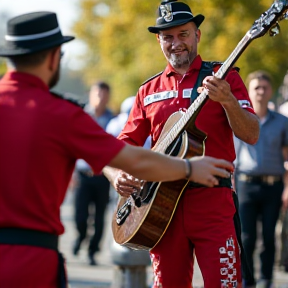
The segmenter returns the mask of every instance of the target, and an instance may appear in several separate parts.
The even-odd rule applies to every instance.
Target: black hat
[[[58,46],[66,42],[73,40],[74,36],[63,36],[58,23],[56,14],[52,12],[34,12],[32,13],[24,14],[10,19],[7,24],[7,31],[5,38],[4,46],[0,47],[0,55],[5,57],[30,54]]]
[[[156,26],[148,27],[148,30],[152,33],[159,33],[160,30],[164,30],[173,27],[185,24],[189,22],[194,22],[198,28],[203,21],[205,17],[200,14],[194,17],[190,8],[187,4],[180,2],[175,2],[178,0],[165,0],[167,1],[162,1],[158,9],[158,17],[156,21]]]

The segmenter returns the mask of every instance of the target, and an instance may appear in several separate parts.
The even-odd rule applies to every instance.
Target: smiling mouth
[[[188,52],[185,50],[180,50],[176,51],[173,51],[172,54],[179,55],[185,53],[183,52]]]

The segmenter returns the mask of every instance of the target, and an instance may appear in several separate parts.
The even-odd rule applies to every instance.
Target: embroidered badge
[[[234,239],[231,237],[226,240],[226,244],[225,247],[221,247],[219,248],[220,258],[220,266],[221,284],[221,288],[236,288],[237,286],[237,271],[235,266],[236,262],[235,247]]]
[[[167,99],[174,98],[178,97],[178,91],[170,90],[172,91],[165,91],[149,95],[144,98],[144,106],[146,106],[152,103]]]
[[[153,271],[154,277],[154,285],[153,287],[161,288],[163,287],[162,282],[161,272],[159,268],[160,262],[160,256],[155,256],[155,255],[151,253],[150,257],[152,262]]]
[[[172,5],[170,4],[166,4],[164,5],[160,5],[160,9],[161,15],[164,19],[167,22],[171,22],[173,20]]]

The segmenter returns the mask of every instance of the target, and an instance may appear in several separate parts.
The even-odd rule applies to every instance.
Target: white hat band
[[[191,15],[193,18],[193,14],[191,12],[185,11],[179,11],[171,13],[174,15],[179,14],[183,14],[183,13]]]
[[[43,38],[49,36],[50,36],[59,32],[60,32],[60,27],[58,27],[54,29],[46,32],[31,35],[15,36],[9,35],[5,35],[5,39],[8,41],[18,41],[33,40]]]

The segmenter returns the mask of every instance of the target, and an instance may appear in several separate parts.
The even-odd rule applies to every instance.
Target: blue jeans
[[[242,236],[243,246],[247,257],[248,263],[254,272],[253,254],[255,249],[257,234],[257,220],[261,221],[262,226],[263,248],[260,254],[260,260],[261,264],[260,271],[260,279],[265,279],[270,280],[273,276],[273,270],[275,254],[275,229],[282,203],[281,198],[284,186],[282,181],[270,185],[259,182],[247,182],[241,181],[236,179],[236,189],[239,201],[239,211],[242,227]],[[247,285],[255,285],[255,278],[253,283],[244,283]]]

